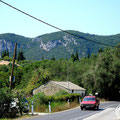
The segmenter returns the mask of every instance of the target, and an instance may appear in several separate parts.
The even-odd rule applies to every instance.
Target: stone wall
[[[82,96],[85,96],[85,90],[69,90],[69,93],[78,93]]]
[[[40,86],[40,87],[33,90],[33,95],[38,93],[41,92],[42,92],[46,95],[53,95],[61,90],[66,90],[67,92],[67,90],[63,88],[58,85],[55,84],[51,82],[49,82],[44,85]]]

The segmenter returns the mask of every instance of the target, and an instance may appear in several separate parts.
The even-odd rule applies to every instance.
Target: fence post
[[[31,109],[32,115],[34,115],[34,103],[33,105],[34,102],[32,100],[32,104]]]
[[[49,113],[51,113],[51,105],[49,100]]]
[[[79,96],[79,105],[81,102],[81,100]]]
[[[68,98],[68,108],[70,103],[69,99]]]

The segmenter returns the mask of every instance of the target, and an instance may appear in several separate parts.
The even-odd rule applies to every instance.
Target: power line
[[[91,42],[98,44],[105,45],[106,46],[115,47],[115,46],[104,43],[99,42],[91,40],[81,36],[71,33],[60,28],[48,23],[33,16],[15,7],[1,0],[0,1],[1,2],[6,5],[24,14],[34,19],[47,25],[54,28],[63,32],[71,35],[80,39],[81,39]]]

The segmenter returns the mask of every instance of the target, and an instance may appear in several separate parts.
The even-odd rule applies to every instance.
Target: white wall
[[[67,92],[72,93],[80,93],[81,96],[85,96],[85,91],[81,90],[70,90]]]

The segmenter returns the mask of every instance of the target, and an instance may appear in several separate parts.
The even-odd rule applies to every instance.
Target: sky
[[[21,10],[46,22],[60,28],[64,30],[74,30],[86,33],[94,34],[99,35],[108,35],[119,34],[120,32],[120,13],[119,15],[120,9],[120,0],[3,0],[3,1],[8,3]],[[36,37],[43,34],[59,31],[57,29],[53,28],[31,18],[7,6],[0,2],[0,34],[7,33],[14,33],[20,35],[22,35],[28,37]]]

